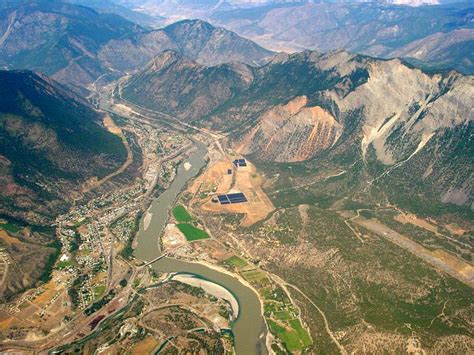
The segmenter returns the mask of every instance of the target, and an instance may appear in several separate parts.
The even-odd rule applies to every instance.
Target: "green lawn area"
[[[205,239],[209,238],[209,236],[206,232],[187,223],[183,223],[179,224],[176,225],[179,229],[184,235],[188,241],[192,241]]]
[[[247,262],[243,259],[235,255],[225,260],[225,263],[232,266],[237,267],[235,268],[241,269],[247,266],[248,266]]]
[[[72,261],[68,260],[64,261],[61,261],[57,263],[57,269],[61,270],[64,269],[65,269],[73,265]]]
[[[0,223],[0,228],[12,233],[15,233],[21,230],[21,227],[18,226],[8,222],[4,223]]]
[[[175,206],[172,211],[174,218],[179,222],[188,222],[192,221],[192,217],[187,211],[184,206],[178,205],[179,206]]]
[[[277,319],[282,320],[288,320],[292,318],[292,315],[287,311],[278,311],[274,314]]]
[[[248,281],[252,283],[253,282],[259,283],[263,286],[269,284],[268,278],[267,278],[266,274],[262,272],[259,270],[247,270],[249,271],[244,271],[242,272],[242,276]]]
[[[267,320],[267,321],[272,332],[276,334],[280,340],[284,343],[287,350],[291,352],[298,351],[302,349],[302,347],[300,343],[300,339],[298,333],[294,330],[289,330],[270,319]]]
[[[303,327],[299,319],[293,319],[289,321],[293,329],[295,329],[299,336],[301,340],[303,347],[305,347],[310,346],[313,342],[307,331]]]
[[[90,255],[91,251],[90,249],[86,248],[82,249],[77,253],[82,256],[86,256]]]
[[[104,285],[95,286],[93,290],[95,298],[96,299],[102,296],[104,293],[106,289],[106,286]]]

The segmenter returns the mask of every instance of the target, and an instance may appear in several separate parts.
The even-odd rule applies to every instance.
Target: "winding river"
[[[267,354],[265,343],[265,333],[266,329],[262,314],[261,305],[258,297],[253,290],[243,284],[236,278],[228,274],[220,272],[200,264],[183,261],[165,257],[151,265],[158,272],[173,272],[193,274],[222,286],[232,293],[239,303],[239,314],[232,326],[235,342],[235,348],[238,355]],[[147,212],[151,214],[147,218],[147,225],[145,229],[143,217],[137,237],[137,246],[134,253],[140,260],[149,261],[160,256],[159,238],[168,218],[169,211],[174,204],[178,195],[190,179],[196,176],[206,163],[204,158],[208,150],[204,144],[196,143],[197,150],[189,156],[185,162],[190,163],[191,167],[187,164],[188,169],[184,169],[184,163],[179,166],[175,178],[168,189],[153,201]]]

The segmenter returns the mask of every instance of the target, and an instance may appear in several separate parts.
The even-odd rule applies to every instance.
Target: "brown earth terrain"
[[[13,235],[6,231],[0,229],[0,270],[3,270],[0,274],[0,298],[5,298],[13,296],[19,291],[27,289],[35,284],[43,271],[47,257],[55,250],[47,245],[51,240],[40,234],[35,232],[31,232],[27,227]]]
[[[244,214],[245,216],[241,222],[241,226],[250,226],[266,218],[274,209],[274,207],[271,201],[262,189],[264,179],[261,175],[257,173],[255,166],[247,160],[247,167],[233,167],[232,161],[235,157],[226,156],[225,158],[209,166],[207,170],[199,177],[196,179],[189,191],[195,194],[191,204],[197,204],[202,211],[214,213],[225,213]],[[223,205],[215,201],[217,194],[234,193],[237,192],[243,192],[249,202],[235,204]],[[228,169],[232,170],[232,174],[228,174]]]
[[[103,124],[108,131],[113,134],[121,138],[123,144],[126,149],[127,155],[125,162],[115,171],[104,177],[99,180],[95,177],[91,178],[83,184],[81,193],[86,193],[101,186],[101,185],[124,172],[130,165],[133,161],[133,154],[129,144],[121,129],[117,126],[115,124],[110,115],[105,115],[103,122]],[[79,197],[79,195],[76,196]]]
[[[250,154],[258,152],[259,156],[264,155],[272,160],[279,161],[297,162],[309,159],[329,148],[336,143],[342,131],[342,126],[329,112],[318,106],[307,107],[308,99],[305,95],[296,98],[284,105],[278,105],[272,108],[262,115],[257,125],[250,130],[236,145],[236,151],[242,154]]]
[[[359,216],[351,220],[356,224],[365,228],[385,238],[395,244],[412,253],[437,269],[447,273],[462,282],[474,288],[474,267],[458,258],[442,250],[430,251],[419,244],[413,241],[409,238],[398,233],[374,219],[367,219]]]
[[[393,218],[397,221],[402,223],[403,224],[409,223],[427,230],[436,234],[438,233],[438,229],[437,226],[429,222],[424,219],[420,218],[415,215],[411,214],[401,214]]]
[[[450,233],[457,235],[462,235],[467,232],[467,230],[460,227],[454,224],[446,224],[445,227]]]
[[[154,336],[150,336],[135,344],[131,350],[131,353],[134,354],[138,355],[145,354],[150,354],[160,343]]]

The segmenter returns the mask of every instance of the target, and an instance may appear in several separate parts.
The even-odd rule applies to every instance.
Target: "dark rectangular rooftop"
[[[243,167],[247,166],[246,160],[244,159],[235,159],[233,162],[233,164],[237,167]]]
[[[248,201],[244,194],[242,193],[230,193],[232,194],[228,194],[218,195],[217,197],[220,203],[223,204],[230,204],[247,202]]]

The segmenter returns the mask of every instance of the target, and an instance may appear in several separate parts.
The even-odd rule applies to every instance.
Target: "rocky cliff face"
[[[397,60],[379,60],[342,51],[327,54],[308,52],[279,56],[261,68],[226,66],[226,75],[218,75],[222,67],[205,68],[182,58],[179,65],[167,66],[160,65],[133,77],[124,91],[126,99],[137,100],[142,105],[165,109],[183,119],[224,131],[230,131],[230,143],[239,152],[259,160],[282,162],[316,161],[324,158],[331,165],[331,157],[346,161],[349,165],[360,161],[370,171],[364,179],[380,181],[401,174],[399,180],[415,188],[415,181],[424,181],[427,190],[434,191],[437,199],[467,205],[472,203],[472,163],[467,157],[472,156],[472,141],[474,78],[454,72],[429,74]]]
[[[302,151],[306,151],[308,142],[298,134],[299,130],[294,128],[287,130],[285,124],[292,124],[301,115],[318,107],[307,105],[295,117],[293,112],[280,111],[281,116],[269,118],[268,112],[261,117],[258,126],[252,130],[249,136],[254,136],[259,142],[259,147],[264,149],[250,149],[244,152],[254,152],[263,158],[281,161],[304,160],[333,145],[341,133],[343,125],[348,126],[347,118],[352,112],[363,111],[363,120],[359,125],[361,140],[359,148],[364,159],[370,146],[374,150],[378,160],[385,164],[392,164],[422,149],[433,136],[442,129],[453,129],[466,124],[474,118],[470,103],[474,97],[473,77],[464,77],[456,73],[428,75],[419,70],[408,67],[399,61],[371,61],[341,52],[319,60],[315,65],[325,71],[329,70],[340,75],[350,75],[363,68],[368,72],[367,82],[348,92],[342,89],[349,83],[339,83],[333,88],[320,92],[318,100],[323,104],[331,108],[336,118],[324,111],[325,125],[320,121],[316,122],[304,121],[307,130],[311,128],[311,138],[316,134],[317,144],[309,150],[314,153],[307,155],[300,155]],[[275,142],[276,136],[284,136],[288,131],[296,135],[283,137],[283,142],[293,141],[285,146],[289,147],[295,144],[301,147],[289,156],[278,149],[272,153],[267,151],[272,147],[273,143],[267,146],[265,142],[270,141],[262,132],[272,132],[267,128],[269,120],[278,128],[268,136]],[[246,137],[248,147],[255,144]],[[276,144],[281,148],[286,145]]]
[[[255,154],[277,162],[288,162],[303,161],[311,158],[334,145],[339,138],[342,131],[342,126],[330,113],[318,106],[307,106],[308,99],[305,95],[294,99],[285,105],[278,105],[265,112],[259,119],[258,123],[246,133],[242,140],[236,143],[236,150],[243,155]]]

